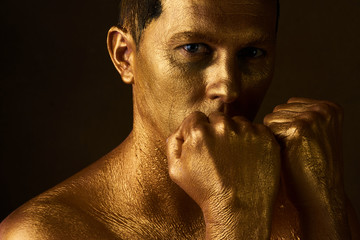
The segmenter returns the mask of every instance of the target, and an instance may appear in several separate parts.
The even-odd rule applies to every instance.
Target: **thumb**
[[[169,167],[177,163],[180,159],[182,151],[182,145],[184,141],[183,137],[181,133],[180,129],[179,129],[167,139],[167,147],[166,149]]]

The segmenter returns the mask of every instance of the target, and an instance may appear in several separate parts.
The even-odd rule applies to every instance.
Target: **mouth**
[[[196,108],[195,106],[195,110],[203,112],[203,113],[208,116],[212,113],[215,112],[219,112],[223,113],[229,117],[231,118],[237,116],[241,116],[245,117],[251,121],[253,120],[253,112],[255,113],[257,112],[251,111],[258,109],[253,106],[248,106],[248,104],[243,103],[240,101],[235,101],[230,103],[226,103],[219,101],[210,101],[205,104]]]
[[[210,113],[215,112],[219,112],[223,113],[229,117],[240,116],[244,116],[239,108],[234,105],[230,104],[222,103],[218,106],[211,108],[210,108],[203,112],[207,115],[208,117]]]

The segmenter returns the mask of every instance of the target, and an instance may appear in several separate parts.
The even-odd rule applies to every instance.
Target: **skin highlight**
[[[331,102],[300,98],[291,99],[286,103],[277,107],[264,120],[264,124],[253,124],[253,119],[272,79],[275,54],[276,30],[276,1],[261,0],[257,1],[165,0],[162,4],[163,13],[146,26],[138,46],[127,28],[111,27],[108,37],[108,47],[111,58],[123,81],[133,86],[134,118],[133,130],[126,140],[110,153],[82,171],[20,207],[0,224],[0,236],[4,239],[226,239],[349,239],[359,239],[354,227],[359,223],[351,216],[344,191],[341,169],[342,163],[338,141],[342,117],[340,108]]]

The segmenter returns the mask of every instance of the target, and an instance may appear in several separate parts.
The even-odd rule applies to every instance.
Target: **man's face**
[[[201,111],[207,115],[215,111],[222,111],[230,116],[241,115],[252,120],[256,113],[272,78],[274,61],[276,17],[276,0],[163,0],[163,11],[159,18],[151,22],[143,33],[139,48],[135,54],[133,70],[134,74],[134,83],[133,87],[135,110],[135,118],[141,117],[143,126],[148,127],[165,139],[178,127],[186,116],[195,111]]]

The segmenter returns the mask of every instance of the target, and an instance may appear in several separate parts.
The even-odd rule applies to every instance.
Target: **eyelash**
[[[200,43],[193,43],[189,44],[186,44],[179,47],[188,55],[192,55],[193,56],[203,54],[205,55],[211,53],[211,49],[208,45]],[[237,54],[239,58],[244,59],[250,59],[263,57],[266,55],[266,51],[262,49],[254,47],[246,47],[242,49],[241,49],[238,54]],[[188,47],[191,47],[196,48],[192,50]],[[201,48],[205,49],[203,51],[199,51],[199,49],[203,49]]]
[[[241,49],[238,54],[238,57],[241,58],[258,58],[262,57],[266,55],[266,51],[262,49],[254,47],[247,47],[242,49]]]
[[[191,43],[193,44],[188,44],[181,46],[181,49],[187,53],[188,54],[192,55],[207,54],[211,52],[211,50],[209,46],[205,44],[199,43]],[[193,51],[188,47],[195,47],[195,49]],[[189,49],[186,49],[187,48]]]

